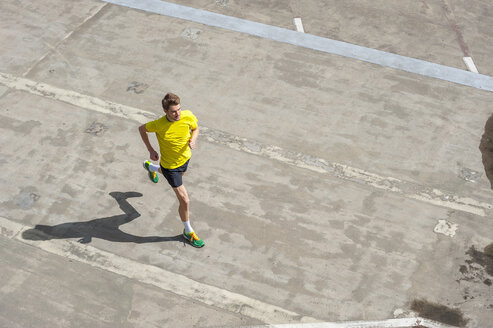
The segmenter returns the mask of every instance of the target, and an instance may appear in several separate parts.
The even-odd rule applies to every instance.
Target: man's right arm
[[[148,133],[149,132],[147,129],[145,124],[144,124],[139,127],[139,129],[140,135],[149,152],[151,160],[156,161],[159,159],[159,155],[154,149],[150,143],[147,132]]]

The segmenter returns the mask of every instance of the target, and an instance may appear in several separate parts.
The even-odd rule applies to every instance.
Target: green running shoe
[[[184,229],[183,234],[184,238],[188,240],[193,247],[200,248],[204,246],[205,244],[203,240],[198,237],[194,231],[193,231],[189,234],[186,233]]]
[[[160,180],[159,179],[157,172],[151,172],[149,169],[149,165],[152,163],[149,161],[145,161],[143,164],[144,168],[148,171],[149,179],[155,183],[156,183]]]

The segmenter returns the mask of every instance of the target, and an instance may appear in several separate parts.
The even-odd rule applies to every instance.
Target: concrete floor
[[[491,190],[493,141],[492,92],[258,37],[98,1],[24,0],[0,3],[0,191],[0,277],[0,327],[233,327],[269,324],[378,320],[422,316],[454,326],[487,327],[493,319],[493,234]],[[404,5],[393,1],[277,1],[189,0],[174,3],[293,30],[293,17],[301,17],[307,33],[465,70],[463,56],[472,57],[480,73],[493,76],[491,4],[485,1],[425,0]],[[136,127],[162,114],[159,102],[168,90],[180,94],[183,108],[192,109],[203,129],[184,182],[191,196],[191,222],[207,246],[196,250],[182,240],[175,196],[163,178],[157,185],[149,181],[141,163],[148,155]]]

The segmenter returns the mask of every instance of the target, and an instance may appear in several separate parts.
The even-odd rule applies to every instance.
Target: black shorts
[[[187,160],[187,162],[181,166],[173,169],[167,169],[161,166],[161,171],[167,180],[171,187],[176,188],[182,185],[182,173],[186,172],[190,160]]]

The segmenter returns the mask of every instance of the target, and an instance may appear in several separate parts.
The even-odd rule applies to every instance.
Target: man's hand
[[[191,139],[189,141],[189,145],[190,149],[193,149],[191,150],[195,149],[195,144],[196,146],[195,140]]]
[[[197,126],[193,131],[192,129],[191,137],[189,141],[188,141],[190,149],[195,149],[196,145],[196,141],[199,134],[199,129]]]
[[[150,159],[154,161],[157,161],[159,158],[159,154],[153,149],[149,151],[150,155]]]

